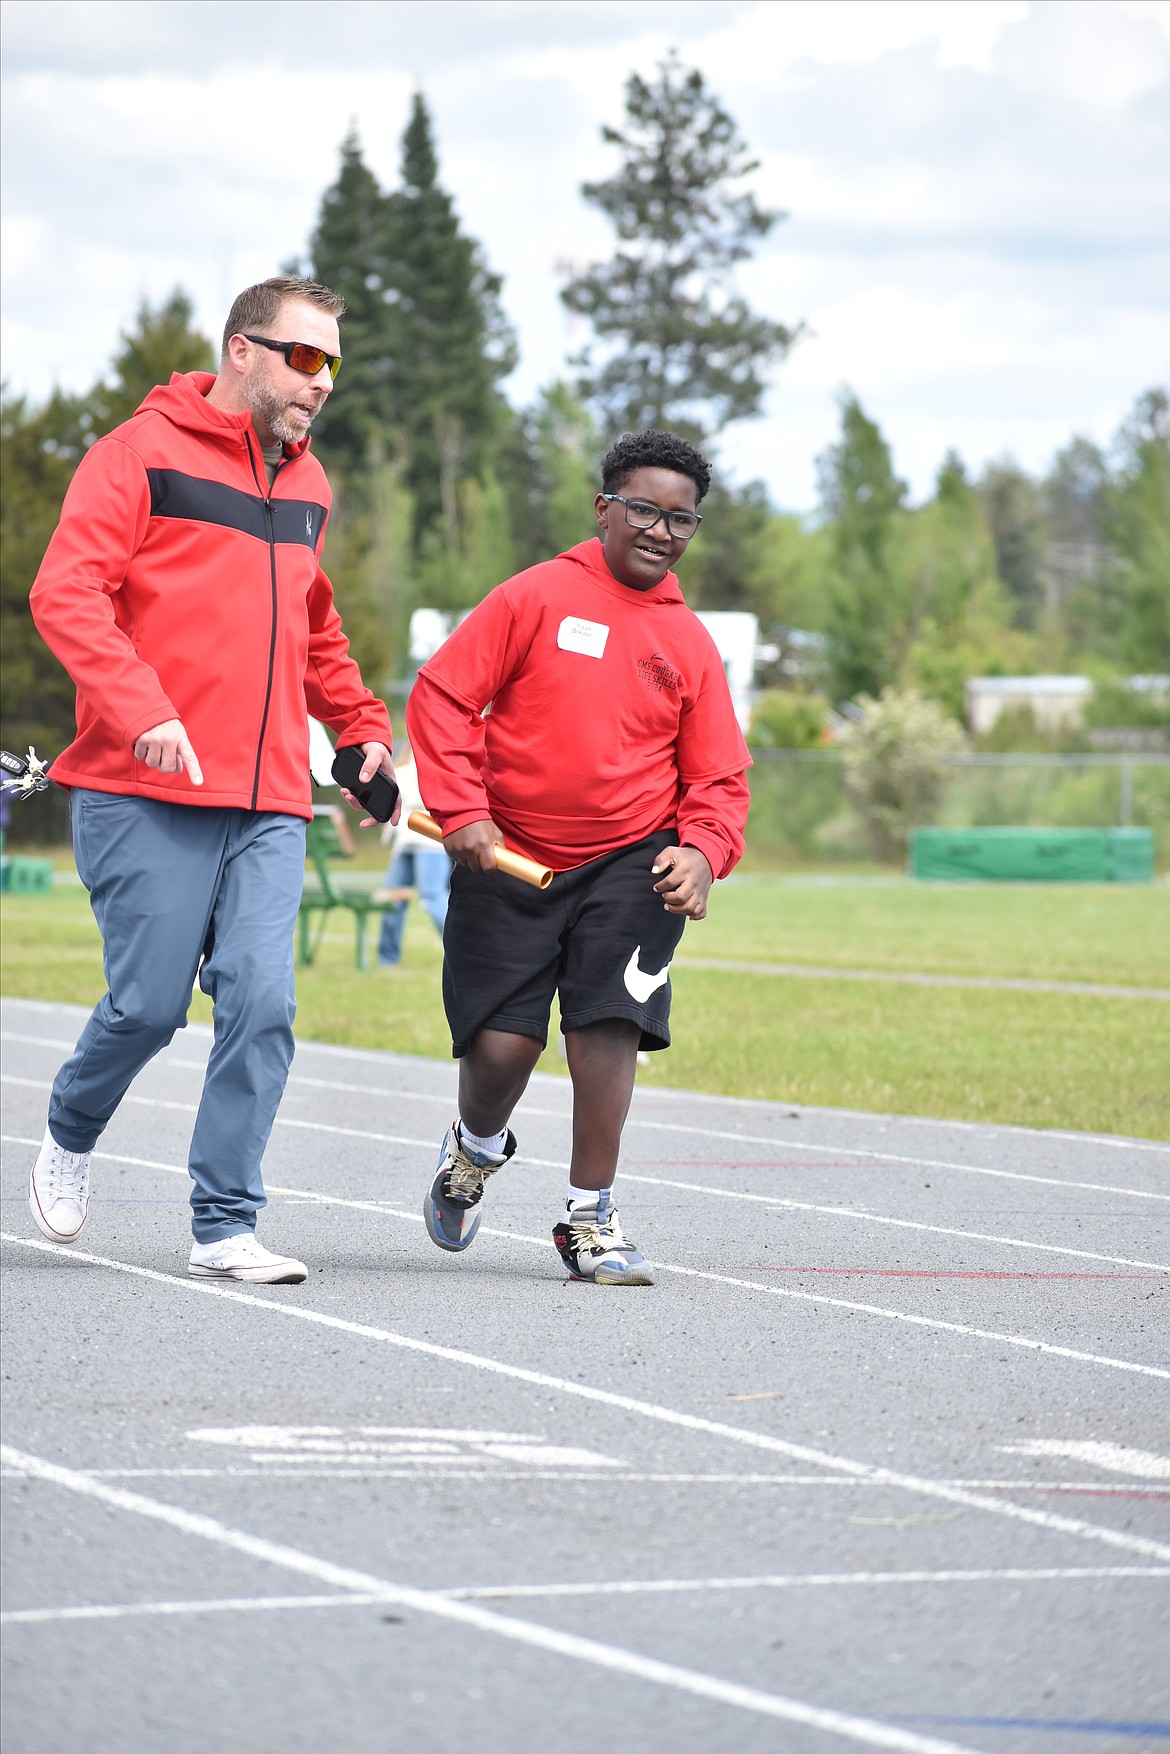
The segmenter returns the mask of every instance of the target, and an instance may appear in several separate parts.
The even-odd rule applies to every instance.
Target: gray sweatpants
[[[192,1229],[201,1244],[253,1229],[265,1196],[260,1166],[292,1061],[294,1013],[293,933],[302,887],[305,853],[304,819],[279,813],[173,804],[76,788],[71,794],[75,858],[102,936],[107,992],[95,1008],[72,1055],[55,1078],[48,1113],[50,1134],[65,1150],[90,1151],[140,1069],[186,1024],[195,976],[214,1006],[214,1039],[190,1148]]]

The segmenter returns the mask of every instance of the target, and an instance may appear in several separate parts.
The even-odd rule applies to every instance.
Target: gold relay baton
[[[553,870],[498,843],[495,847],[495,864],[497,869],[543,891],[551,884],[554,875]],[[440,843],[443,839],[443,832],[437,823],[425,812],[416,810],[409,813],[406,823],[410,829],[426,838]]]

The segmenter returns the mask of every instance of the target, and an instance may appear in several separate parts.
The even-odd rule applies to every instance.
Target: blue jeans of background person
[[[196,974],[214,1009],[214,1038],[189,1152],[193,1236],[202,1244],[254,1229],[257,1212],[265,1203],[260,1164],[285,1085],[293,1052],[293,933],[303,883],[306,823],[283,813],[186,805],[75,788],[70,798],[76,862],[103,939],[107,991],[94,1010],[71,1056],[54,1080],[48,1115],[50,1134],[67,1151],[91,1150],[139,1070],[185,1026]]]
[[[440,847],[433,850],[405,849],[392,855],[385,879],[385,888],[413,886],[441,936],[445,922],[452,863]],[[399,902],[383,914],[377,959],[383,964],[395,964],[400,960],[402,935],[407,903]]]

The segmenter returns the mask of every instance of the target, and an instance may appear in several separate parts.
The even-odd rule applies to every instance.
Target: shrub
[[[965,745],[964,733],[937,703],[911,690],[900,692],[887,688],[877,700],[862,694],[857,703],[864,716],[839,734],[845,769],[846,784],[864,818],[876,857],[887,860],[904,855],[909,830],[935,820],[948,776],[940,757],[961,751]]]
[[[770,689],[762,692],[754,701],[748,733],[748,744],[760,748],[807,749],[823,745],[826,741],[828,707],[824,697],[786,690]]]

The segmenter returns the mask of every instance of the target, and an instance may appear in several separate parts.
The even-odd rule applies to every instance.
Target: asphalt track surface
[[[310,1262],[302,1287],[228,1287],[188,1279],[185,1153],[210,1033],[192,1026],[140,1078],[100,1143],[90,1224],[74,1248],[48,1245],[31,1226],[25,1188],[51,1078],[85,1015],[73,1007],[4,1002],[5,1754],[183,1754],[221,1745],[372,1754],[556,1754],[599,1744],[655,1754],[814,1754],[853,1747],[1078,1754],[1165,1747],[1170,1720],[1170,1148],[1136,1141],[882,1117],[657,1091],[636,1095],[618,1188],[624,1223],[660,1269],[652,1290],[569,1283],[549,1240],[566,1176],[568,1084],[538,1077],[515,1120],[521,1154],[489,1187],[480,1238],[458,1258],[431,1246],[419,1210],[455,1093],[451,1064],[303,1043],[267,1159],[261,1238]]]

